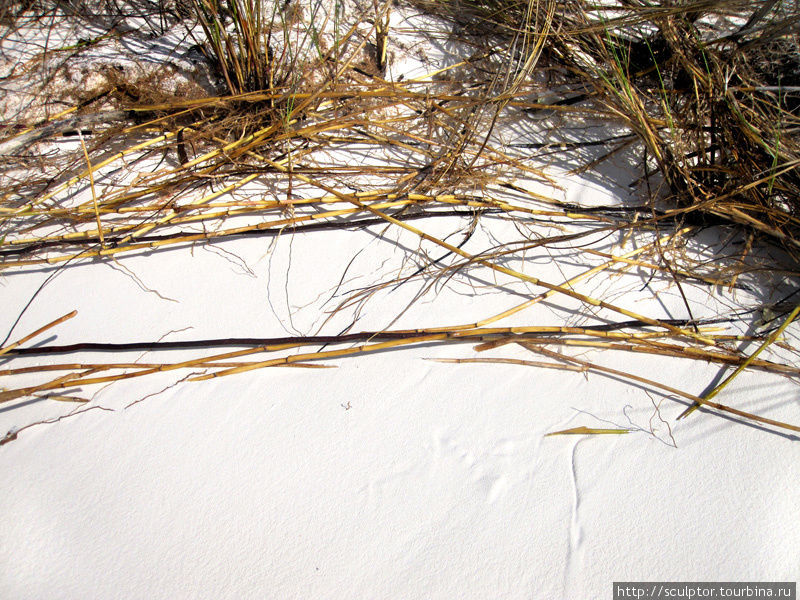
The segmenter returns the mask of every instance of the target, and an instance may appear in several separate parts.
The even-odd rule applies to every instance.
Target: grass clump
[[[644,177],[652,200],[663,200],[686,219],[698,222],[735,224],[760,237],[777,241],[797,260],[800,256],[800,180],[798,176],[800,145],[797,110],[800,105],[800,60],[797,25],[800,20],[800,8],[793,2],[726,2],[699,0],[666,3],[626,2],[597,4],[579,1],[560,3],[555,13],[548,2],[505,0],[478,0],[462,2],[417,2],[424,10],[449,13],[465,30],[505,36],[525,59],[525,45],[514,40],[546,38],[543,68],[559,70],[562,78],[576,89],[592,90],[584,97],[606,112],[610,121],[623,124],[638,139]]]
[[[207,54],[221,74],[225,81],[230,94],[235,95],[253,91],[273,89],[274,70],[273,57],[270,46],[272,27],[265,27],[263,20],[266,7],[260,0],[192,0],[191,6],[205,34]],[[272,18],[273,24],[276,16],[278,3],[273,2]]]

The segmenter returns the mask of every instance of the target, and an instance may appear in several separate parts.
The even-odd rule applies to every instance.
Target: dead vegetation
[[[379,289],[417,278],[439,286],[461,271],[479,270],[536,287],[539,292],[505,311],[473,323],[292,338],[196,340],[191,347],[210,350],[203,358],[164,363],[66,363],[4,368],[0,376],[40,373],[45,382],[0,391],[2,403],[43,396],[59,400],[61,391],[169,371],[202,370],[199,381],[271,366],[317,367],[316,361],[425,343],[473,343],[480,352],[514,343],[556,362],[499,358],[457,360],[514,361],[521,365],[610,374],[710,410],[734,414],[772,428],[800,431],[799,427],[712,401],[719,389],[698,397],[665,383],[611,369],[547,349],[564,346],[649,354],[764,370],[795,378],[800,372],[793,364],[760,358],[741,350],[743,342],[768,347],[796,315],[793,301],[774,306],[771,326],[755,336],[729,331],[724,320],[695,319],[682,285],[728,288],[779,280],[795,286],[798,251],[798,108],[800,68],[796,34],[800,9],[792,3],[687,1],[652,6],[635,1],[597,7],[583,2],[509,1],[414,2],[418,9],[442,19],[467,55],[422,77],[394,80],[386,73],[393,46],[390,2],[296,4],[253,0],[188,0],[172,2],[105,2],[98,22],[81,2],[13,2],[1,16],[7,41],[22,27],[48,29],[54,20],[104,25],[90,37],[54,48],[46,46],[5,71],[4,82],[13,87],[32,71],[60,73],[71,64],[58,58],[63,52],[79,62],[90,48],[125,42],[137,49],[170,32],[182,40],[181,62],[170,58],[144,74],[103,64],[96,89],[58,88],[44,75],[41,90],[51,91],[44,113],[18,110],[3,131],[0,215],[0,269],[64,268],[86,260],[106,260],[247,236],[293,235],[327,229],[355,229],[380,224],[404,230],[432,249],[417,270],[347,297],[336,310],[359,305]],[[604,163],[623,153],[636,158],[640,170],[635,201],[614,206],[584,206],[553,198],[540,187],[556,183],[545,164],[554,160],[586,174],[601,173]],[[672,282],[686,303],[687,318],[675,321],[638,314],[624,298],[613,301],[584,292],[579,284],[603,273],[634,270]],[[584,326],[529,324],[507,326],[498,323],[550,297],[601,311],[600,324]],[[587,268],[565,281],[544,281],[511,263],[527,253],[572,244]],[[116,345],[99,341],[68,347],[25,347],[33,333],[11,344],[13,329],[1,345],[4,358],[182,347],[148,340]],[[708,263],[686,251],[687,239],[712,226],[743,239],[735,251]],[[513,220],[524,235],[473,252],[467,244],[478,220],[496,217]],[[521,118],[533,120],[544,142],[504,143],[495,133]],[[459,244],[426,232],[431,219],[455,218],[470,221]],[[568,126],[603,128],[599,138],[553,136]],[[631,249],[592,246],[601,235],[639,242]],[[782,263],[765,261],[756,248],[778,244],[786,256]],[[80,140],[68,150],[53,148],[53,141],[66,136]],[[311,352],[300,349],[319,344],[340,346]]]

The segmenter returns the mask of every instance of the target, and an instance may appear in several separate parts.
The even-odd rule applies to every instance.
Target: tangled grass
[[[253,0],[195,0],[171,2],[103,2],[105,25],[92,37],[36,52],[4,73],[7,87],[42,71],[45,91],[67,62],[52,63],[104,44],[177,30],[203,54],[209,81],[166,90],[163,70],[132,77],[123,69],[110,69],[93,90],[70,90],[75,97],[67,108],[44,104],[35,119],[23,111],[4,128],[0,146],[3,191],[0,200],[0,269],[64,268],[88,260],[103,260],[248,236],[293,235],[327,229],[354,229],[380,224],[398,228],[440,251],[413,272],[345,299],[336,310],[359,303],[378,289],[426,276],[434,285],[464,270],[481,269],[539,288],[539,292],[505,311],[473,323],[287,338],[198,340],[186,343],[142,341],[30,347],[24,344],[61,323],[71,314],[11,343],[13,329],[0,346],[5,359],[106,350],[240,347],[176,363],[70,363],[6,368],[0,376],[60,372],[57,378],[0,392],[2,403],[33,397],[76,400],[62,391],[170,371],[202,370],[199,381],[272,366],[316,366],[316,361],[424,343],[474,343],[482,351],[514,343],[556,362],[517,361],[530,366],[613,374],[710,410],[731,413],[779,430],[800,428],[712,401],[722,385],[699,397],[666,384],[552,352],[546,346],[575,346],[714,362],[737,369],[756,368],[791,377],[800,375],[795,365],[757,358],[798,315],[790,306],[779,305],[771,327],[755,336],[718,329],[719,321],[696,319],[681,285],[736,286],[754,271],[795,282],[798,253],[798,109],[800,66],[795,33],[800,12],[792,3],[688,1],[652,6],[641,1],[595,6],[575,1],[415,1],[416,8],[452,25],[450,35],[469,52],[447,67],[417,78],[393,80],[387,76],[393,42],[390,2],[316,2],[304,13],[299,4]],[[551,197],[537,184],[554,184],[540,158],[556,154],[586,174],[623,151],[640,159],[637,202],[618,206],[581,206]],[[577,290],[574,285],[604,272],[634,269],[673,281],[684,299],[689,317],[678,321],[655,318]],[[614,133],[606,138],[503,145],[493,133],[522,115],[537,115],[577,124],[601,124]],[[511,257],[569,242],[594,266],[565,281],[546,281],[507,264]],[[552,296],[603,311],[606,323],[582,327],[537,324],[498,326],[498,322]],[[12,3],[0,17],[8,41],[24,28],[48,29],[47,19],[92,21],[86,4],[34,2]],[[682,251],[687,239],[709,226],[737,229],[746,241],[735,255],[704,265]],[[478,251],[465,249],[476,222],[497,215],[542,232]],[[453,217],[471,220],[461,244],[454,244],[411,223]],[[600,235],[650,240],[627,252],[604,251],[584,242]],[[787,254],[783,263],[765,263],[753,248],[776,243]],[[46,144],[65,134],[81,142],[70,151],[55,150]],[[311,352],[296,349],[321,343],[342,347]],[[747,355],[734,344],[759,343],[757,351]],[[241,362],[240,358],[271,352],[279,357]],[[575,166],[589,146],[600,151]],[[133,10],[140,28],[124,26]]]

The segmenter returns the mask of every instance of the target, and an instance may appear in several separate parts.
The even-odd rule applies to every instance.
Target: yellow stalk
[[[78,134],[83,152],[87,165],[87,170],[89,175],[92,198],[97,227],[101,248],[104,248],[105,244],[104,239],[98,206],[94,178],[94,172],[84,141],[83,136],[79,130]]]
[[[703,402],[693,404],[680,415],[678,419],[684,418],[696,410],[700,404],[704,403],[719,394],[728,385],[746,368],[757,358],[760,353],[775,341],[794,320],[800,312],[800,305],[798,305],[790,314],[780,327],[776,330],[760,345],[758,349],[741,364],[728,377],[712,390],[702,397]]]
[[[610,428],[606,429],[596,428],[591,428],[583,426],[573,428],[549,433],[543,437],[547,437],[561,435],[585,435],[608,434],[626,434],[631,431],[627,429],[614,429]]]
[[[73,310],[73,311],[57,319],[38,329],[32,333],[7,346],[0,348],[0,356],[18,347],[24,343],[40,335],[46,331],[76,316],[77,314],[77,310]]]

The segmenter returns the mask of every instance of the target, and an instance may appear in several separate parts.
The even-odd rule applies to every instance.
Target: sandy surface
[[[476,357],[471,345],[427,345],[323,362],[331,369],[270,368],[204,382],[179,382],[189,370],[74,391],[91,401],[81,405],[30,398],[0,405],[0,433],[31,425],[0,449],[0,468],[6,482],[0,500],[0,598],[610,598],[612,581],[684,580],[795,581],[800,573],[800,448],[795,437],[702,411],[676,423],[687,403],[601,375],[500,364],[443,364],[424,359]],[[325,320],[343,300],[360,289],[413,271],[423,252],[441,254],[412,235],[383,225],[357,230],[247,239],[78,264],[57,272],[52,269],[5,270],[0,276],[0,331],[5,335],[38,288],[46,282],[14,329],[13,340],[70,311],[79,313],[38,342],[60,343],[336,333],[358,316],[354,331],[470,323],[502,311],[542,291],[475,266],[427,289],[428,280],[387,288]],[[580,349],[568,353],[700,394],[728,371],[707,363]],[[659,318],[684,317],[682,299],[669,281],[649,282],[643,274],[594,279],[578,289]],[[797,382],[774,375],[747,371],[718,399],[741,409],[794,423],[800,421]],[[594,322],[592,313],[571,300],[550,299],[501,324],[583,324]],[[564,254],[542,251],[511,259],[514,269],[559,282],[583,269],[565,247]],[[703,316],[723,315],[759,301],[753,293],[685,287]],[[622,201],[618,188],[572,175],[547,191],[560,198],[591,203]],[[514,233],[514,223],[485,217],[466,247],[475,254]],[[406,39],[391,68],[418,77],[437,55],[429,48],[423,58]],[[544,437],[546,433],[579,426],[629,428],[628,435]],[[465,229],[468,221],[451,217],[414,223],[426,232],[442,236]],[[125,353],[118,360],[147,362],[185,360],[197,353]],[[486,354],[503,358],[542,359],[513,345]],[[32,376],[0,377],[5,388],[27,385]],[[77,358],[17,359],[13,366]],[[524,128],[497,133],[524,140]],[[627,181],[626,164],[615,165],[619,180]],[[84,353],[81,362],[110,358]],[[397,16],[392,27],[414,27]]]

